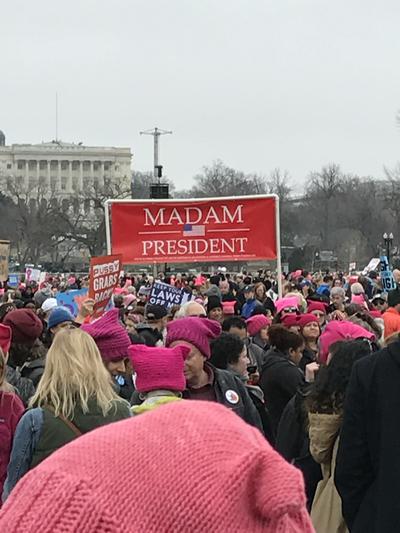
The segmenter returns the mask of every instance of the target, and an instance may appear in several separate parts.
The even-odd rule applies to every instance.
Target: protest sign
[[[369,272],[377,269],[380,263],[380,259],[378,258],[372,258],[369,263],[364,269],[362,272],[363,275],[365,275],[369,273]]]
[[[382,287],[384,292],[388,292],[396,288],[396,284],[386,256],[381,256],[380,261],[381,274],[380,272]]]
[[[27,267],[25,273],[25,279],[26,283],[34,282],[39,283],[41,274],[41,270],[29,267]]]
[[[163,306],[169,308],[175,305],[182,305],[191,299],[191,295],[183,290],[184,289],[179,289],[162,282],[154,282],[151,291],[149,299],[149,303]]]
[[[56,294],[57,305],[67,307],[74,316],[75,317],[77,316],[79,311],[82,300],[87,299],[88,291],[87,287],[85,289],[65,291],[66,292],[60,292]]]
[[[106,206],[107,228],[108,232],[107,237],[109,253],[121,253],[125,264],[205,261],[214,262],[244,260],[280,260],[279,241],[279,215],[278,198],[273,195],[262,195],[245,197],[184,200],[109,200]]]
[[[109,255],[105,256],[91,258],[90,264],[89,297],[95,301],[93,318],[96,318],[102,315],[110,303],[114,291],[117,287],[119,283],[120,274],[122,267],[122,255]]]
[[[0,240],[0,281],[3,282],[7,281],[8,277],[9,260],[10,250],[10,241],[2,240]]]
[[[16,274],[9,274],[7,285],[11,288],[15,288],[15,289],[19,287],[19,276]]]

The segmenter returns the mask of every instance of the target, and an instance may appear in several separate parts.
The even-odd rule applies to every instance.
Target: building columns
[[[69,161],[68,168],[68,173],[69,171],[67,182],[66,192],[68,193],[72,193],[73,191],[73,182],[72,171],[73,161]]]
[[[60,191],[61,189],[61,162],[59,159],[57,167],[57,176],[56,187],[56,191]]]
[[[47,180],[46,184],[49,191],[51,190],[51,161],[48,160],[47,163]]]
[[[83,189],[83,161],[79,161],[79,174],[78,189],[80,193]]]
[[[99,187],[100,189],[104,188],[105,181],[104,178],[104,171],[105,173],[104,166],[104,161],[101,161],[100,164],[100,172],[99,183]]]
[[[29,160],[25,160],[25,170],[24,185],[27,190],[29,189]]]

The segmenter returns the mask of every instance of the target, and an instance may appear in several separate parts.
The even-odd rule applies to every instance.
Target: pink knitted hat
[[[261,329],[268,327],[271,325],[271,320],[264,315],[260,314],[248,318],[246,322],[248,335],[252,337],[256,335],[260,332]]]
[[[184,362],[190,352],[190,347],[183,345],[179,345],[173,348],[155,347],[149,347],[145,345],[134,344],[130,346],[128,352],[132,362],[133,367],[136,373],[136,381],[135,383],[137,392],[147,392],[155,390],[168,390],[181,392],[185,390],[186,386],[186,382],[184,374]]]
[[[280,313],[283,309],[288,308],[298,308],[299,306],[299,302],[297,297],[285,297],[287,298],[283,298],[276,300],[275,305],[277,313]]]
[[[314,532],[307,510],[302,473],[283,459],[258,430],[248,425],[232,411],[215,402],[193,401],[182,400],[168,404],[133,418],[110,424],[89,432],[62,447],[22,478],[4,505],[0,515],[0,530],[9,533],[52,532],[75,533],[143,532],[150,533],[183,532],[212,533],[233,531],[259,533],[267,532],[284,533],[289,531],[307,533]]]
[[[178,319],[173,321],[168,324],[167,329],[166,346],[170,346],[174,341],[185,341],[193,344],[207,359],[211,356],[210,349],[210,341],[220,335],[222,330],[221,326],[217,321],[196,317],[185,317],[187,318]]]
[[[364,338],[374,342],[376,338],[375,335],[358,325],[347,321],[331,321],[326,327],[319,340],[319,345],[320,349],[319,354],[319,359],[321,363],[326,363],[328,356],[330,346],[336,342]]]
[[[364,294],[353,294],[351,299],[351,303],[354,304],[356,304],[364,307],[368,310],[368,306],[363,295]]]
[[[106,313],[100,318],[93,323],[82,325],[81,329],[89,334],[94,339],[103,359],[107,362],[120,360],[128,356],[128,349],[131,344],[131,342],[127,332],[119,322],[119,310],[115,308]]]

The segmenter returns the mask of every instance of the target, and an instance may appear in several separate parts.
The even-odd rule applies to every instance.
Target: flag
[[[183,228],[183,236],[188,237],[194,237],[205,236],[205,226],[203,225],[197,225],[185,224]]]

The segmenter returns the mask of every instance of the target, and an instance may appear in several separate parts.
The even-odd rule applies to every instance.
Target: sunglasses
[[[297,313],[298,309],[297,307],[287,307],[283,309],[283,312],[288,313]]]

